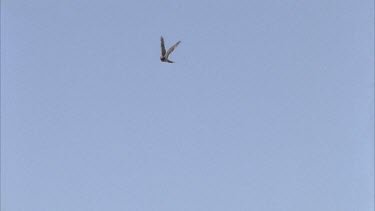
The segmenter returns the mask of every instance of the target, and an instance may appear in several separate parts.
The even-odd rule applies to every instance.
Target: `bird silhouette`
[[[162,62],[175,63],[167,58],[169,57],[169,56],[174,50],[181,42],[182,41],[179,41],[171,47],[166,51],[164,43],[164,40],[162,36],[161,37],[160,39],[161,43],[161,55],[160,59]]]

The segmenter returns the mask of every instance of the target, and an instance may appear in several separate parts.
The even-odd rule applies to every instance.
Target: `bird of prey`
[[[162,36],[161,37],[160,39],[161,43],[161,55],[160,60],[163,62],[174,63],[174,62],[168,59],[168,57],[180,43],[182,41],[179,41],[171,47],[170,47],[167,52],[164,45],[164,40]]]

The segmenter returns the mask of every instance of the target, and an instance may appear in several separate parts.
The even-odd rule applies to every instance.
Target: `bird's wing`
[[[166,53],[166,50],[164,44],[164,40],[162,36],[160,37],[161,45],[161,53],[163,57]]]
[[[181,42],[182,41],[178,41],[178,42],[168,49],[168,51],[167,51],[165,56],[168,57],[170,53],[171,54],[174,50]]]

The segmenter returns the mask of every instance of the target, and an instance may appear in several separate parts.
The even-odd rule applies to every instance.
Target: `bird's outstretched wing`
[[[161,54],[163,57],[166,53],[165,45],[164,44],[164,40],[162,36],[160,37],[161,45]]]
[[[181,42],[182,41],[178,41],[178,42],[171,47],[170,47],[166,53],[165,57],[167,57],[168,59],[168,57],[174,50]]]

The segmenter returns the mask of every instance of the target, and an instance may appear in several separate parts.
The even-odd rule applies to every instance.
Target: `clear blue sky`
[[[2,198],[1,211],[100,211],[104,210],[215,211],[241,210],[274,211],[370,211],[374,210],[374,110],[374,5],[372,0],[312,0],[308,1],[234,0],[195,0],[173,1],[140,0],[110,1],[88,0],[79,1],[66,0],[2,0],[1,11],[1,145],[1,188]],[[183,41],[170,57],[176,64],[160,63],[160,38],[162,34],[168,47],[179,40]]]

